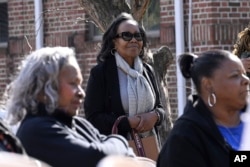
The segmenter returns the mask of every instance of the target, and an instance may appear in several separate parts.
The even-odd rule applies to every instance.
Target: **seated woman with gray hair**
[[[74,50],[66,47],[47,47],[36,51],[27,56],[23,62],[18,75],[10,85],[7,102],[7,109],[9,113],[10,123],[15,124],[21,121],[17,134],[29,156],[39,159],[54,167],[81,167],[85,166],[92,167],[96,166],[99,160],[108,155],[115,155],[135,156],[131,148],[129,148],[126,139],[118,135],[111,135],[107,136],[103,135],[84,118],[77,116],[79,109],[82,104],[85,94],[82,85],[83,79],[79,65],[75,57]]]

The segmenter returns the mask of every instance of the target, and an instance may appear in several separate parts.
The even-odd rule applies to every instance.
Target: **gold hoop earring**
[[[114,48],[112,49],[110,50],[112,51],[110,51],[113,56],[115,55],[116,49]]]
[[[214,93],[211,93],[208,97],[208,103],[209,107],[213,107],[216,103],[216,97]],[[211,96],[212,98],[213,104],[211,101]]]

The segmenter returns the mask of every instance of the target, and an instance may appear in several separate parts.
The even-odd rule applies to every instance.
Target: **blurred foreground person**
[[[97,167],[156,167],[156,162],[148,158],[144,157],[136,157],[136,158],[113,155],[112,156],[108,156],[104,158],[98,163]]]
[[[56,47],[52,48],[46,47],[32,53],[24,60],[18,75],[10,86],[7,104],[7,109],[11,123],[15,124],[21,121],[17,134],[28,154],[29,155],[45,162],[54,167],[81,167],[86,166],[91,167],[95,167],[99,160],[108,155],[116,154],[121,155],[134,156],[134,154],[128,146],[127,140],[118,135],[105,136],[100,134],[98,130],[91,125],[88,121],[81,117],[77,116],[79,109],[82,104],[85,94],[81,86],[83,80],[82,75],[73,50],[66,47]]]
[[[228,51],[218,50],[213,51],[207,51],[201,54],[199,57],[193,54],[184,54],[180,56],[179,63],[182,74],[186,79],[191,78],[196,88],[197,94],[191,95],[189,98],[184,110],[184,114],[177,120],[165,144],[162,149],[158,159],[157,166],[160,167],[229,167],[229,152],[232,150],[239,150],[243,128],[243,124],[239,117],[246,107],[249,84],[249,80],[246,74],[246,72],[240,59]]]
[[[36,159],[23,155],[14,153],[4,152],[0,152],[0,166],[3,167],[52,167],[47,164]]]
[[[241,115],[241,119],[244,124],[243,132],[241,141],[240,150],[243,151],[250,151],[250,132],[249,134],[250,130],[250,97],[248,97],[248,104],[246,110],[247,111],[242,114]]]
[[[8,152],[22,154],[26,154],[24,149],[20,141],[19,140],[11,130],[6,123],[1,117],[0,119],[0,153],[1,151]]]

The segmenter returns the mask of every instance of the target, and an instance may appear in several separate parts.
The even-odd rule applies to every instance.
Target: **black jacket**
[[[211,112],[207,108],[202,100],[196,96],[190,96],[186,106],[183,114],[176,122],[173,129],[171,131],[168,138],[161,151],[157,163],[157,167],[229,167],[229,151],[233,149],[228,145],[219,131],[214,121],[213,120]]]
[[[63,115],[63,111],[56,110],[54,115],[49,115],[45,114],[44,106],[39,105],[39,114],[35,115],[27,115],[26,117],[22,122],[18,130],[17,135],[20,139],[29,156],[36,158],[45,162],[49,164],[54,167],[84,167],[82,166],[91,167],[95,167],[99,160],[106,156],[111,154],[130,155],[134,155],[128,147],[127,141],[121,136],[116,135],[108,136],[101,135],[96,128],[93,127],[88,121],[83,118],[77,117],[70,117],[64,114]]]
[[[5,124],[3,120],[0,117],[0,151],[4,151],[16,153],[22,154],[26,154],[24,149],[21,143],[17,137],[11,131],[7,125],[8,124]]]
[[[84,109],[87,119],[102,133],[107,135],[111,134],[111,130],[114,123],[117,118],[122,115],[125,115],[125,112],[122,106],[119,84],[118,73],[114,55],[104,62],[99,64],[92,69],[90,75],[86,91],[86,95],[84,103]],[[158,125],[164,120],[165,116],[165,112],[163,108],[162,104],[160,100],[159,90],[154,76],[153,69],[148,64],[144,64],[143,74],[147,80],[153,88],[151,89],[155,92],[156,96],[155,108],[160,114],[160,121]],[[118,127],[118,133],[126,137],[128,132],[132,131],[131,130],[128,119],[123,119]]]

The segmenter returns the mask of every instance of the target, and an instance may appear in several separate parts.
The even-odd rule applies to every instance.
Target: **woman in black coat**
[[[4,121],[1,117],[0,119],[0,152],[2,151],[15,153],[22,154],[26,154],[24,149],[20,141],[19,140],[15,135]]]
[[[102,133],[107,134],[111,134],[112,127],[115,121],[119,116],[124,115],[126,116],[120,123],[118,127],[118,132],[128,139],[130,138],[129,133],[132,128],[141,134],[141,136],[157,134],[157,130],[156,127],[160,125],[164,119],[165,115],[163,107],[160,99],[159,92],[152,67],[147,63],[146,46],[146,37],[145,32],[133,18],[130,14],[122,13],[114,20],[103,36],[103,41],[101,50],[97,58],[98,63],[91,71],[86,91],[86,95],[84,103],[84,109],[87,119]]]

